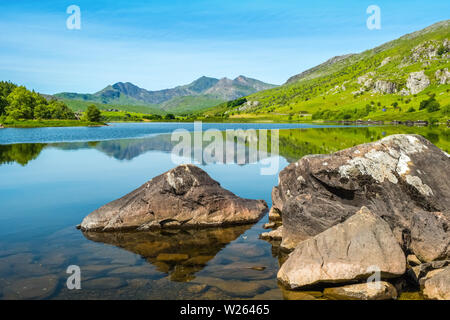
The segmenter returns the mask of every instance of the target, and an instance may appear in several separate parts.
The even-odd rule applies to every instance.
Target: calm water
[[[185,129],[190,131],[194,130],[194,123],[177,123],[171,122],[169,123],[112,123],[105,127],[65,127],[18,129],[13,128],[2,131],[0,135],[0,144],[29,143],[73,142],[86,141],[99,141],[130,138],[139,138],[151,136],[157,134],[170,133],[177,129]],[[257,124],[249,123],[236,124],[228,123],[202,123],[203,130],[212,129],[222,130],[238,128],[243,129],[281,129],[304,128],[331,127],[343,127],[336,125],[331,125],[321,126],[313,124],[293,124],[286,123],[282,124],[264,123]]]
[[[277,284],[276,275],[283,257],[279,256],[277,247],[258,239],[267,216],[256,224],[238,227],[195,231],[128,233],[84,233],[74,228],[86,215],[100,206],[129,192],[153,177],[173,168],[170,152],[173,146],[167,133],[180,126],[192,130],[192,124],[116,124],[110,127],[94,128],[0,129],[0,299],[192,299],[257,298],[268,299],[303,298],[302,294],[283,291]],[[203,129],[214,128],[222,130],[230,128],[280,128],[280,171],[290,162],[310,153],[327,153],[362,143],[377,140],[387,135],[397,133],[415,133],[423,135],[444,150],[450,152],[449,128],[375,127],[330,127],[324,128],[309,125],[273,124],[204,124]],[[278,175],[260,176],[260,162],[242,165],[230,164],[199,165],[224,187],[242,197],[266,200],[271,205],[271,188],[277,184]],[[68,265],[79,265],[82,273],[82,290],[69,291],[66,287]],[[161,253],[183,254],[186,258],[181,261],[169,261],[158,258]]]

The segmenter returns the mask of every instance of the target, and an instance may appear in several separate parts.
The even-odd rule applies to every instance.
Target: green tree
[[[36,106],[34,110],[34,117],[37,119],[50,119],[52,118],[52,114],[50,109],[48,105],[40,104]]]
[[[48,103],[46,99],[42,96],[37,93],[33,92],[32,92],[35,102],[34,113],[33,117],[37,119],[50,119],[51,117],[51,113],[48,107]]]
[[[175,116],[174,115],[169,113],[170,114],[168,114],[163,118],[166,120],[174,120],[175,118]]]
[[[91,122],[100,122],[101,120],[101,111],[94,105],[89,105],[85,113],[85,119]]]
[[[48,106],[48,108],[51,114],[51,118],[54,119],[66,119],[70,120],[71,119],[75,119],[75,115],[73,111],[64,103],[60,101],[54,100],[53,102],[52,100]],[[95,122],[99,122],[97,121],[92,121]]]
[[[25,86],[21,86],[16,88],[8,95],[7,100],[8,104],[5,109],[7,115],[16,120],[19,119],[34,119],[34,110],[36,103],[35,95],[24,87]]]
[[[6,113],[5,112],[6,107],[8,104],[7,98],[10,93],[17,87],[16,85],[10,82],[1,81],[0,84],[0,116]]]
[[[437,100],[433,100],[429,102],[426,108],[429,113],[433,112],[438,111],[440,110],[440,106],[439,102],[435,101]]]

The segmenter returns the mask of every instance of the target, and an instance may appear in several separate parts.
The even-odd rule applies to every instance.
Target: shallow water
[[[0,299],[220,299],[224,298],[301,299],[320,297],[320,293],[295,293],[282,291],[275,280],[281,258],[276,247],[258,238],[267,217],[252,225],[201,230],[153,232],[84,233],[74,228],[82,218],[100,206],[129,192],[153,177],[173,168],[170,152],[173,146],[166,131],[161,131],[161,124],[146,124],[145,129],[154,133],[149,137],[147,132],[136,134],[119,134],[112,140],[96,130],[80,139],[80,133],[94,128],[79,128],[76,134],[73,128],[57,128],[58,134],[30,131],[36,129],[8,129],[0,131],[0,179]],[[393,133],[420,133],[448,153],[450,145],[449,132],[447,128],[375,127],[317,128],[280,130],[279,172],[290,162],[310,153],[327,153],[362,143],[376,140]],[[241,197],[263,199],[271,206],[271,188],[277,184],[277,175],[260,175],[261,162],[241,164],[199,164],[202,168],[223,186]],[[66,270],[69,265],[80,265],[82,276],[82,290],[67,290],[66,283],[68,276]],[[126,131],[140,132],[142,124],[126,124]],[[239,124],[227,124],[228,128],[249,128]],[[27,140],[27,144],[8,143]],[[267,128],[257,125],[252,128]]]

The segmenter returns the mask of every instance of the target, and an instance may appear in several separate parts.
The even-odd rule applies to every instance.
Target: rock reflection
[[[251,224],[233,227],[180,230],[137,232],[82,232],[87,239],[97,242],[113,245],[139,255],[156,267],[158,271],[168,274],[172,281],[181,282],[191,281],[195,278],[195,274],[203,269],[226,245],[235,240],[247,230],[251,228]]]

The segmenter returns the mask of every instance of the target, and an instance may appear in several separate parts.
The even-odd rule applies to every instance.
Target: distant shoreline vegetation
[[[22,127],[27,128],[53,126],[76,126],[105,125],[101,120],[101,112],[94,106],[89,106],[84,114],[76,114],[63,102],[53,98],[47,99],[41,94],[29,90],[23,86],[19,86],[10,82],[0,81],[0,124],[5,127]]]

